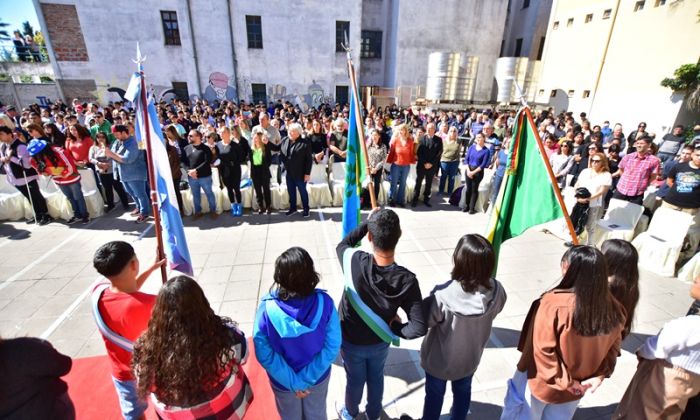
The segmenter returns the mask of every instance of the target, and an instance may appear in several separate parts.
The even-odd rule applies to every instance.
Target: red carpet
[[[70,396],[75,406],[77,420],[90,419],[117,420],[122,419],[117,397],[111,378],[111,371],[108,356],[98,356],[74,360],[71,372],[63,378],[68,383]],[[278,420],[279,416],[276,409],[274,398],[267,375],[254,356],[252,339],[248,339],[250,350],[248,362],[243,366],[254,392],[254,399],[245,416],[246,419],[257,420]],[[146,415],[146,419],[157,419],[153,408],[150,404]]]

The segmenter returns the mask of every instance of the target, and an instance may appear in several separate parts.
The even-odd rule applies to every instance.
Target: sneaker
[[[261,215],[265,213],[265,209],[261,207],[258,210],[258,214]]]
[[[113,205],[107,205],[104,211],[106,212],[104,213],[108,213],[116,207]]]
[[[268,207],[266,212],[267,212],[268,215],[272,214],[272,208],[270,207]]]
[[[304,218],[306,218],[310,217],[310,213],[309,210],[304,210],[303,215]]]
[[[469,212],[469,208],[467,207],[466,207],[462,209],[462,212]]]
[[[194,214],[192,218],[196,221],[197,220],[201,219],[203,217],[203,213],[198,213]]]
[[[291,209],[289,210],[284,214],[287,216],[289,216],[296,213],[298,211],[295,209]]]
[[[467,212],[471,215],[476,214],[477,212],[476,210],[472,209]]]
[[[89,217],[85,217],[81,219],[81,224],[85,224],[84,225],[89,223],[90,222],[90,218]]]
[[[388,203],[388,207],[395,207],[396,205],[395,201],[391,200]]]
[[[430,202],[428,200],[424,200],[424,202],[423,202],[425,206],[430,207],[432,207],[432,203],[431,205]]]
[[[357,416],[351,416],[348,412],[343,403],[335,402],[335,410],[338,416],[338,420],[353,420],[357,418],[361,418],[359,414],[359,412]]]
[[[139,210],[140,209],[136,208],[135,209],[131,211],[130,215],[135,216],[139,216],[140,214]]]
[[[26,220],[26,224],[35,224],[36,222],[37,221],[33,218],[31,218]]]
[[[79,219],[76,217],[74,216],[70,218],[66,223],[67,224],[72,224],[76,223]]]
[[[571,247],[573,246],[573,242],[569,241],[565,241],[567,242],[564,242],[564,246],[567,247]]]
[[[210,212],[210,217],[212,220],[216,220],[218,218],[218,214],[215,212]]]
[[[416,201],[418,200],[413,200],[411,203],[411,207],[414,208],[416,207],[418,202]]]
[[[45,216],[39,220],[38,224],[41,226],[47,225],[47,224],[51,223],[54,219],[51,217],[47,215]]]
[[[398,203],[397,206],[401,208],[405,208],[406,207],[405,203]]]
[[[142,215],[142,214],[137,217],[136,222],[138,224],[144,223],[148,221],[148,216]]]

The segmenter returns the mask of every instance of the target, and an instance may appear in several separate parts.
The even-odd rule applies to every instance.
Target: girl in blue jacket
[[[275,397],[278,412],[283,420],[305,420],[326,419],[326,401],[331,365],[338,355],[341,343],[340,323],[334,302],[324,291],[315,288],[319,281],[319,275],[315,271],[313,261],[307,251],[299,247],[293,247],[281,254],[275,263],[273,290],[263,298],[257,312],[253,331],[256,357],[268,374]]]

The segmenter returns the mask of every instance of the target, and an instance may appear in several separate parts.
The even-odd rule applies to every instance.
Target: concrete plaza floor
[[[90,287],[99,277],[90,263],[94,252],[102,243],[112,240],[126,240],[134,245],[144,268],[155,258],[155,240],[152,224],[138,225],[127,215],[114,212],[85,226],[54,223],[47,226],[27,225],[21,221],[0,223],[0,333],[2,337],[37,336],[47,339],[60,351],[75,358],[105,354],[104,346],[91,316],[88,296]],[[270,215],[247,215],[236,219],[225,213],[217,219],[184,220],[196,276],[216,312],[238,321],[246,334],[250,335],[258,301],[271,287],[275,257],[290,246],[302,246],[311,254],[322,277],[321,288],[327,289],[336,302],[342,291],[341,271],[334,252],[341,235],[340,208],[313,210],[310,218],[302,219],[300,214],[288,217],[281,213]],[[471,419],[498,419],[506,387],[506,382],[513,372],[520,353],[515,349],[523,320],[532,300],[557,283],[560,276],[559,261],[565,249],[560,239],[537,231],[530,231],[505,243],[501,252],[498,277],[508,292],[507,305],[495,321],[493,332],[473,381]],[[483,233],[487,220],[486,214],[467,215],[445,204],[435,204],[431,210],[421,204],[417,209],[396,209],[401,219],[403,234],[397,249],[397,261],[416,273],[425,297],[436,284],[449,280],[452,251],[459,237],[467,233]],[[648,335],[654,334],[670,319],[684,315],[691,302],[688,283],[641,272],[641,298],[631,336],[623,343],[623,354],[612,377],[605,381],[597,393],[583,397],[575,419],[609,418],[636,369],[635,350]],[[405,413],[415,418],[422,416],[424,374],[419,364],[420,340],[402,340],[400,348],[391,348],[385,371],[384,409],[390,419]],[[335,418],[334,403],[343,401],[345,378],[339,358],[333,367],[328,397],[329,418]],[[154,274],[145,285],[145,291],[156,293],[161,280]],[[449,413],[451,398],[448,389],[442,414]]]

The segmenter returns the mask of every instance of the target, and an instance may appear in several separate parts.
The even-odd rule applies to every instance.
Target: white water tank
[[[464,53],[446,52],[434,52],[429,55],[428,72],[426,87],[426,100],[430,102],[460,102],[465,103],[471,101],[473,98],[478,66],[479,58],[474,56],[468,56]]]

